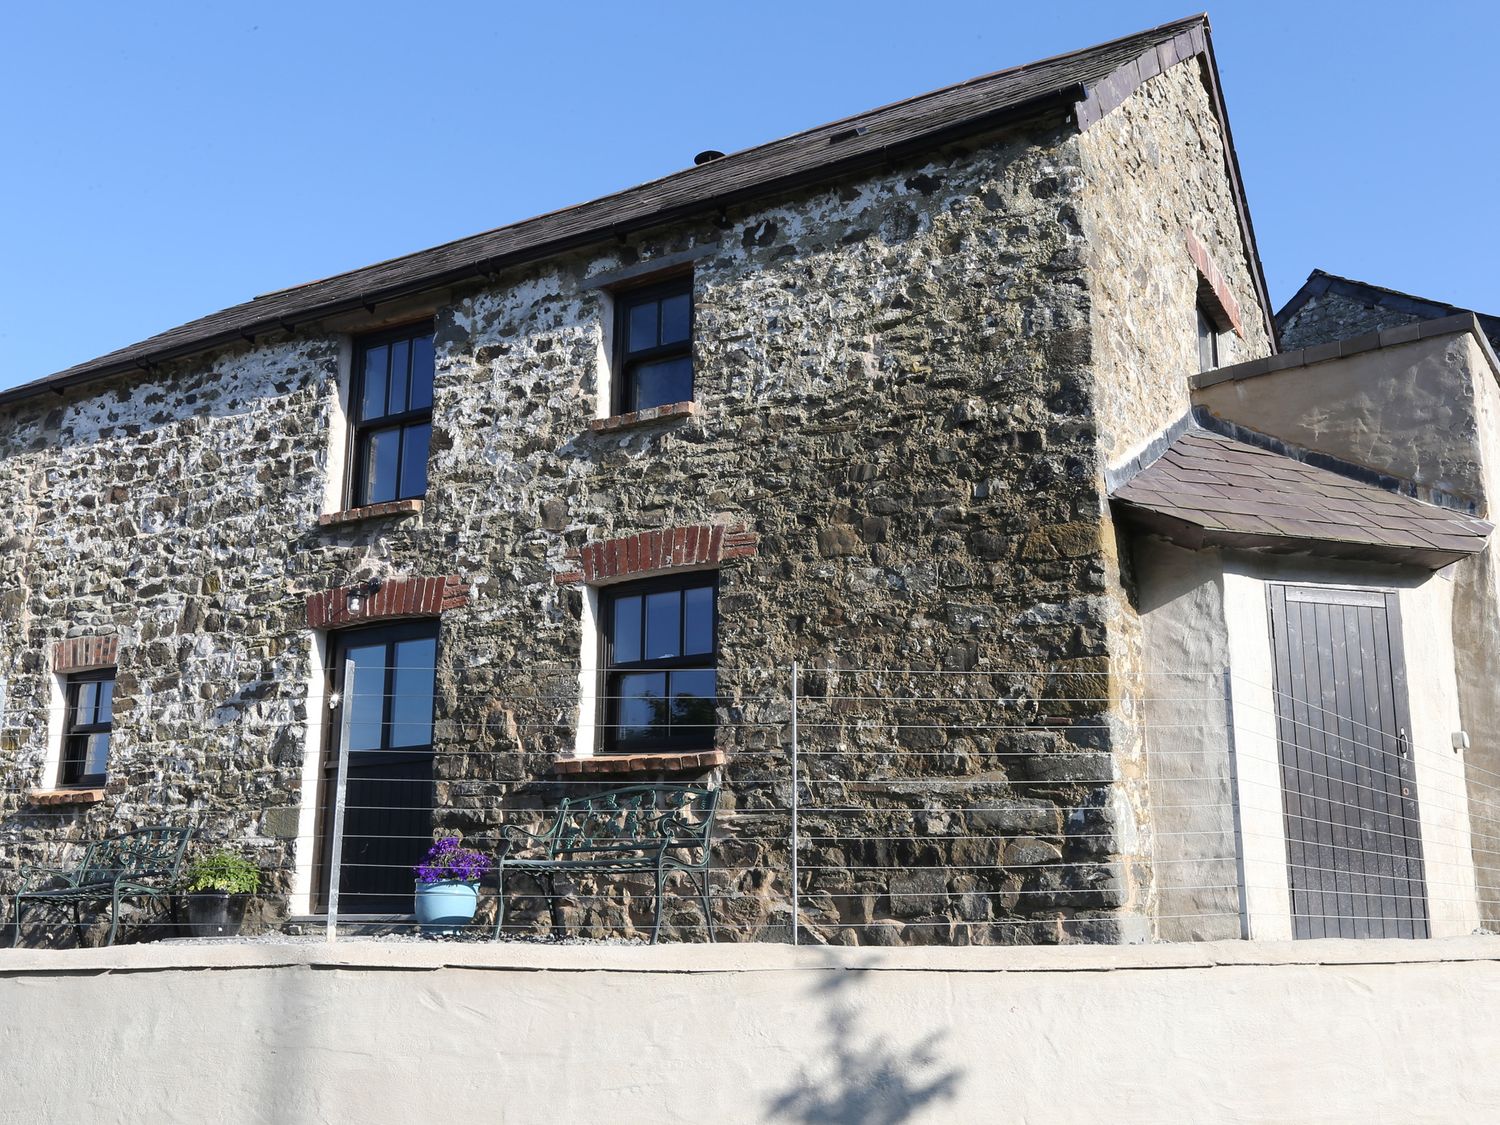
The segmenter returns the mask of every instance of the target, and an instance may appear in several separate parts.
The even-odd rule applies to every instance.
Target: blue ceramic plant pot
[[[417,882],[415,898],[416,915],[424,934],[457,934],[458,928],[471,923],[477,910],[478,888],[476,884],[455,880],[446,880],[433,883]]]

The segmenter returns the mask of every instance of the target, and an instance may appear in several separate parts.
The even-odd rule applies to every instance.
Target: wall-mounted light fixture
[[[347,588],[346,593],[346,610],[349,615],[358,615],[364,608],[365,600],[374,596],[382,585],[380,577],[372,577],[362,583],[357,583]]]

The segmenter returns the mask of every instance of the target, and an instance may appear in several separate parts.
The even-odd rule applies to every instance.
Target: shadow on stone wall
[[[830,963],[825,983],[814,989],[806,1011],[821,1014],[824,1042],[814,1063],[802,1066],[786,1090],[772,1097],[765,1108],[768,1120],[821,1125],[891,1125],[914,1120],[926,1108],[955,1099],[964,1074],[961,1068],[946,1066],[940,1047],[947,1033],[937,1032],[904,1046],[862,1031],[860,986],[868,977],[868,971],[844,969]]]

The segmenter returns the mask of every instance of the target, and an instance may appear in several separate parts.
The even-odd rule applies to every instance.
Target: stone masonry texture
[[[1117,941],[1150,933],[1149,811],[1140,784],[1142,738],[1120,714],[1139,662],[1127,571],[1108,520],[1102,471],[1183,412],[1196,354],[1190,229],[1219,267],[1245,318],[1235,358],[1264,354],[1265,339],[1200,63],[1195,58],[1156,77],[1085,134],[1061,119],[948,147],[883,170],[579,251],[441,293],[410,312],[434,318],[437,361],[429,489],[421,507],[324,522],[348,330],[307,328],[12,409],[0,418],[0,675],[8,688],[0,724],[2,893],[19,862],[57,862],[64,842],[164,820],[192,819],[206,839],[247,850],[266,872],[259,921],[270,925],[289,910],[295,870],[310,864],[316,841],[291,831],[324,748],[309,731],[326,707],[308,606],[377,577],[385,587],[447,578],[456,596],[439,603],[435,791],[438,827],[491,843],[502,823],[536,824],[560,796],[590,782],[552,769],[576,745],[589,546],[675,528],[720,528],[740,538],[719,558],[719,740],[723,827],[715,849],[721,939],[786,935],[791,665],[801,666],[803,928],[812,940],[846,943]],[[606,374],[609,294],[585,283],[596,274],[705,246],[693,267],[695,406],[616,426],[594,425]],[[53,645],[103,634],[117,637],[116,727],[105,800],[74,810],[28,804],[55,747]],[[562,920],[590,935],[636,933],[649,922],[649,886],[619,881],[570,887]],[[670,900],[669,922],[689,933],[702,919],[690,900]],[[513,918],[545,931],[548,914],[535,899],[519,903]]]

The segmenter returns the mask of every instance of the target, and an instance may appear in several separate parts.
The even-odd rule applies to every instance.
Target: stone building
[[[1315,268],[1303,285],[1275,316],[1280,342],[1284,349],[1305,348],[1409,324],[1473,313],[1492,347],[1500,347],[1500,318],[1376,285],[1337,276]]]
[[[1485,510],[1309,451],[1258,418],[1193,418],[1195,373],[1275,357],[1275,333],[1204,18],[1196,17],[1076,53],[998,73],[723,157],[618,194],[233,307],[0,396],[4,805],[0,833],[8,870],[110,829],[179,819],[254,855],[267,876],[266,919],[317,917],[327,904],[338,748],[349,750],[339,905],[355,915],[404,915],[413,863],[436,829],[482,841],[589,786],[659,778],[708,781],[725,795],[714,859],[721,936],[775,939],[789,929],[792,667],[798,667],[801,928],[811,939],[850,943],[1110,941],[1293,929],[1285,863],[1247,904],[1249,829],[1236,798],[1223,668],[1272,677],[1264,588],[1395,588],[1404,612],[1455,612],[1439,576],[1485,549]],[[594,933],[633,933],[649,887],[568,887],[563,920]],[[1258,502],[1306,513],[1310,496],[1337,501],[1343,521],[1231,519]],[[1455,695],[1452,643],[1427,668],[1443,701]],[[1195,780],[1190,824],[1170,766],[1175,753]],[[1250,866],[1287,844],[1273,817]],[[670,917],[682,937],[703,924],[686,901]],[[535,899],[513,914],[521,927],[549,925]],[[1249,493],[1222,487],[1251,461]],[[1432,925],[1468,925],[1460,903]],[[1423,741],[1455,720],[1424,716]]]

